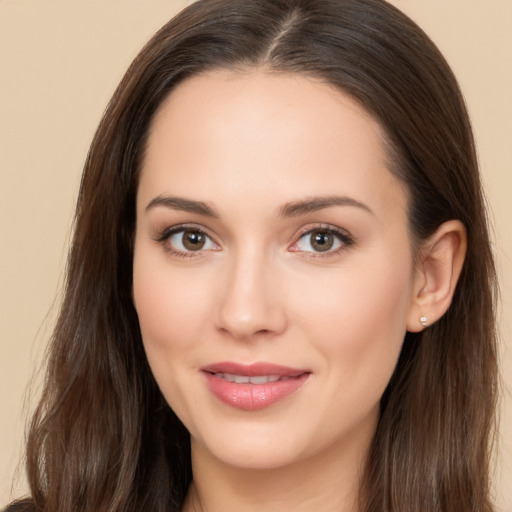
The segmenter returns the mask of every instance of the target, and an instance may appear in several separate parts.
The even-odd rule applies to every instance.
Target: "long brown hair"
[[[76,213],[74,237],[68,261],[65,297],[50,348],[45,389],[29,429],[27,467],[32,496],[25,502],[29,511],[180,511],[191,477],[189,434],[165,402],[148,367],[131,298],[133,240],[138,171],[152,117],[164,99],[181,80],[213,68],[245,69],[262,65],[271,71],[311,75],[335,86],[359,102],[384,127],[391,170],[406,183],[410,193],[410,239],[420,243],[448,219],[461,219],[468,232],[468,253],[452,304],[445,316],[421,333],[407,333],[395,372],[382,399],[380,419],[361,482],[360,509],[366,512],[491,512],[489,496],[489,462],[496,398],[495,276],[473,138],[466,108],[455,78],[440,52],[419,27],[384,0],[199,0],[163,27],[149,42],[131,65],[109,104],[92,143],[85,166]]]

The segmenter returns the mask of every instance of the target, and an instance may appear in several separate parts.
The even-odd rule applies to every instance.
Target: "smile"
[[[288,380],[294,377],[274,375],[252,376],[242,375],[238,375],[226,373],[215,373],[216,377],[224,379],[230,382],[233,382],[239,384],[264,384],[269,383],[276,382],[280,380]]]
[[[283,399],[301,388],[311,374],[310,371],[275,365],[268,363],[257,363],[250,365],[241,365],[237,363],[225,362],[206,366],[201,369],[206,381],[209,390],[219,400],[232,407],[244,410],[259,410],[270,406]]]

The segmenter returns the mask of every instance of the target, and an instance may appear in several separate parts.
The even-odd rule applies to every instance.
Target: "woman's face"
[[[133,294],[148,360],[163,395],[191,433],[193,450],[238,467],[268,468],[277,467],[324,454],[359,457],[375,431],[380,399],[393,372],[412,311],[416,282],[408,230],[406,190],[386,167],[381,131],[377,123],[351,99],[321,82],[296,75],[285,75],[256,70],[244,73],[217,71],[191,78],[178,86],[158,111],[151,128],[138,191]]]

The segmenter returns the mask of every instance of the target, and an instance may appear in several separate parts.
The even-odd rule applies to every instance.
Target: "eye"
[[[296,251],[322,253],[335,252],[342,247],[352,245],[354,241],[345,233],[332,228],[316,228],[305,232],[292,247],[291,249]]]
[[[192,228],[178,228],[165,232],[159,240],[165,244],[167,250],[179,255],[190,255],[190,253],[208,250],[217,250],[218,248],[217,244],[203,231],[197,228],[190,227]]]

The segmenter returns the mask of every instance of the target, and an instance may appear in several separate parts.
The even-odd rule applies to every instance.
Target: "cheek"
[[[150,361],[156,357],[169,357],[183,350],[192,348],[204,326],[205,314],[212,301],[212,291],[207,285],[210,280],[203,279],[200,272],[192,272],[174,268],[161,262],[161,258],[144,257],[144,252],[134,258],[133,296],[138,316],[144,344]]]
[[[404,338],[412,284],[411,279],[410,263],[395,267],[384,262],[394,261],[383,259],[372,264],[347,267],[334,276],[316,282],[315,292],[299,305],[302,314],[298,314],[296,318],[302,318],[303,327],[311,332],[310,338],[317,348],[331,364],[332,371],[359,382],[380,387],[385,386],[394,369]]]
[[[139,321],[145,352],[154,377],[167,402],[186,425],[191,425],[188,403],[190,395],[197,396],[201,391],[193,388],[199,384],[191,379],[201,348],[201,334],[204,330],[206,314],[210,309],[212,290],[200,285],[202,279],[191,278],[190,272],[170,269],[169,265],[159,263],[136,253],[134,262],[133,297]],[[184,389],[183,383],[188,383]],[[195,277],[199,278],[196,271]]]

